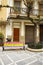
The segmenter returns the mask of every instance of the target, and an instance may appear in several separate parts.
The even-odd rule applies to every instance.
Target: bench
[[[21,42],[5,42],[3,47],[3,51],[5,49],[23,49],[24,48],[24,44]]]

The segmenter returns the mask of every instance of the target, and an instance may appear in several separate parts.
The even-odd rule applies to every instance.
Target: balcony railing
[[[10,14],[20,14],[25,13],[26,15],[26,8],[21,8],[17,7],[13,9],[12,7],[10,10]]]
[[[10,14],[25,14],[23,15],[27,14],[28,11],[27,8],[23,8],[17,7],[13,9],[11,7],[10,12]],[[30,15],[39,15],[43,16],[43,9],[33,9],[30,11]]]

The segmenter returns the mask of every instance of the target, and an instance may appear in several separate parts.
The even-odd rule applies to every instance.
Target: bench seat
[[[23,42],[5,42],[3,48],[6,49],[23,49],[24,45]]]

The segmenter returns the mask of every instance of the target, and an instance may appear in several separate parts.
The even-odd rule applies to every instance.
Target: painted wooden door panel
[[[14,41],[19,41],[19,28],[14,28]]]

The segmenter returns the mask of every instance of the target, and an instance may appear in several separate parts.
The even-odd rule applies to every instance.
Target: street
[[[0,51],[0,65],[43,65],[43,52],[32,52],[25,50],[26,51],[22,50],[14,50],[6,51],[8,50],[4,51]]]

